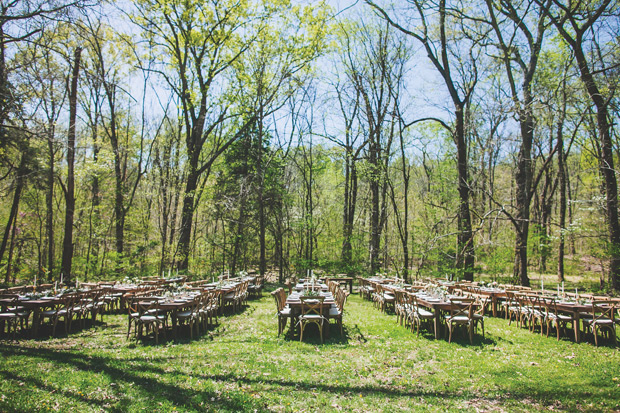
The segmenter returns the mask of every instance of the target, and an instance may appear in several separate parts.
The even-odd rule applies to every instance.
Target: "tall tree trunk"
[[[358,183],[357,170],[354,157],[347,148],[347,153],[345,162],[346,166],[345,177],[345,197],[343,219],[343,243],[341,257],[342,261],[349,269],[349,271],[353,271],[352,264],[352,240],[357,198]]]
[[[13,234],[17,219],[21,197],[25,183],[26,167],[29,154],[23,152],[16,176],[15,188],[13,196],[13,200],[9,216],[0,246],[0,263],[2,260],[9,244],[9,235]],[[5,283],[10,282],[10,274],[8,270],[5,279]]]
[[[99,175],[96,171],[92,177],[91,190],[92,194],[91,205],[91,212],[89,218],[89,239],[87,260],[86,267],[86,277],[89,274],[91,266],[96,270],[96,265],[98,261],[100,248],[99,245],[100,244],[98,230],[100,223],[100,215],[101,193]],[[98,142],[97,128],[93,126],[93,162],[97,164],[100,150],[100,146]],[[91,265],[91,261],[94,259],[94,265]]]
[[[104,81],[104,86],[110,112],[109,135],[111,145],[114,157],[114,165],[115,187],[114,194],[115,236],[115,241],[117,256],[117,271],[122,267],[121,263],[124,250],[124,227],[125,223],[124,186],[123,159],[122,149],[119,144],[116,108],[116,85]]]
[[[515,216],[516,224],[515,260],[514,273],[514,277],[517,278],[522,286],[530,286],[530,281],[528,275],[528,256],[527,252],[529,231],[530,215],[531,187],[532,176],[531,153],[534,129],[534,121],[531,112],[531,105],[532,101],[529,93],[526,93],[524,107],[524,112],[520,116],[520,125],[522,141],[518,156],[515,175],[516,191],[516,212]]]
[[[72,277],[73,237],[73,230],[75,203],[75,178],[74,174],[75,152],[76,127],[77,109],[77,90],[80,65],[81,50],[78,46],[75,51],[69,99],[70,110],[69,117],[69,124],[67,150],[67,159],[68,169],[67,182],[65,196],[66,201],[65,230],[63,243],[62,266],[62,272],[65,282],[71,281]]]
[[[459,198],[458,227],[456,268],[460,272],[465,280],[473,281],[473,273],[475,261],[473,238],[470,209],[469,207],[470,187],[468,173],[467,144],[465,136],[464,111],[464,104],[455,102],[456,115],[455,136],[457,151],[458,186]]]
[[[263,128],[264,110],[262,106],[259,109],[258,117],[257,121],[258,131],[256,146],[258,186],[257,192],[259,227],[259,271],[261,275],[264,275],[266,271],[266,223],[265,216],[264,193],[265,173],[263,163]]]
[[[342,230],[343,236],[343,240],[341,254],[341,261],[348,267],[350,266],[352,254],[351,237],[352,229],[349,225],[350,193],[351,167],[351,155],[350,150],[347,146],[345,149],[345,174],[344,191],[343,214],[343,226]]]
[[[45,226],[46,230],[47,256],[47,271],[48,281],[52,280],[54,268],[54,250],[55,244],[54,237],[53,206],[55,170],[55,150],[54,146],[55,130],[54,123],[50,120],[48,127],[48,133],[47,140],[49,160],[49,167],[47,173],[46,203],[46,222]]]
[[[564,149],[563,129],[564,117],[564,112],[563,112],[557,126],[558,154],[558,168],[559,190],[559,227],[560,232],[559,236],[558,257],[558,266],[557,268],[558,282],[563,282],[564,278],[565,237],[566,227],[566,212],[567,200],[566,196],[567,188],[566,171]]]
[[[197,188],[198,174],[195,166],[190,165],[190,166],[185,187],[185,192],[182,205],[181,224],[178,247],[180,257],[176,265],[179,270],[188,270],[191,235],[193,220],[195,192]]]
[[[370,165],[370,183],[369,183],[371,195],[370,228],[369,251],[369,261],[371,274],[375,274],[379,268],[379,263],[378,261],[380,245],[380,205],[381,201],[380,196],[380,182],[379,184],[380,172],[378,148],[379,132],[376,130],[370,132],[371,135],[369,147],[369,156],[368,160]]]
[[[235,235],[234,241],[233,252],[231,263],[231,270],[233,274],[236,274],[237,262],[241,257],[241,245],[243,240],[245,223],[245,212],[247,201],[247,196],[244,189],[242,184],[240,192],[240,203],[239,214],[237,222],[237,229]]]

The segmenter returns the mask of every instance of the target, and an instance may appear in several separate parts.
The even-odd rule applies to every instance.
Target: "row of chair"
[[[247,302],[249,295],[248,291],[249,281],[243,281],[235,286],[233,290],[225,294],[222,298],[222,305],[224,309],[228,308],[232,308],[232,311],[235,312],[239,311]]]
[[[93,323],[98,315],[102,315],[109,303],[106,299],[106,291],[102,289],[93,290],[64,294],[60,299],[51,300],[49,305],[45,306],[40,312],[38,321],[37,329],[44,323],[49,322],[52,327],[52,335],[55,336],[58,323],[62,320],[64,324],[65,335],[70,329],[73,321],[79,321],[83,328],[89,315]],[[23,330],[28,328],[31,311],[23,306],[19,305],[19,296],[15,294],[2,294],[0,298],[10,303],[5,308],[0,315],[0,321],[7,326],[7,333],[13,332],[13,337],[15,337],[18,326]]]
[[[189,326],[190,338],[193,338],[194,328],[196,329],[196,334],[200,335],[200,325],[205,332],[210,326],[217,324],[217,320],[219,309],[219,293],[216,291],[205,291],[194,298],[186,308],[173,314],[162,307],[161,299],[157,297],[134,296],[129,302],[128,309],[128,320],[127,339],[129,339],[132,326],[134,326],[134,336],[138,339],[143,336],[143,330],[146,330],[146,334],[153,333],[157,344],[160,331],[164,334],[169,327],[169,318],[174,316],[179,324]],[[173,332],[176,339],[176,330]]]
[[[555,327],[557,339],[558,341],[562,330],[566,331],[567,326],[575,322],[574,316],[558,311],[558,305],[555,297],[542,296],[511,291],[506,291],[507,298],[504,304],[507,318],[510,325],[513,320],[521,327],[526,327],[533,332],[538,325],[542,336],[545,328],[548,337],[551,328]],[[615,313],[617,309],[614,302],[607,300],[593,300],[589,312],[579,312],[579,321],[584,332],[590,331],[593,335],[597,347],[599,332],[604,334],[614,342],[616,341],[616,325],[620,319],[616,319]]]
[[[453,332],[455,327],[462,326],[466,327],[470,341],[472,343],[474,331],[481,325],[483,338],[485,334],[484,323],[485,311],[488,305],[488,297],[481,295],[470,295],[449,298],[450,302],[450,310],[443,317],[446,329],[449,334],[449,342],[451,342]],[[417,295],[411,292],[402,290],[394,290],[395,302],[395,311],[397,318],[397,323],[403,325],[419,335],[420,327],[426,323],[435,335],[435,327],[436,314],[430,309],[419,304]]]

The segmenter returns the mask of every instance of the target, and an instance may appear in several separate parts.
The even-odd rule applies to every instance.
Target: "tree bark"
[[[19,205],[25,182],[26,169],[28,154],[24,153],[23,152],[17,172],[15,188],[13,196],[13,200],[9,216],[0,246],[0,263],[3,258],[9,243],[9,235],[13,234],[13,231],[17,221],[17,216],[19,209]],[[5,279],[5,283],[10,282],[10,272],[7,271]]]
[[[65,282],[70,282],[72,278],[73,236],[74,212],[75,208],[75,177],[74,173],[75,153],[76,126],[77,110],[77,91],[80,66],[81,48],[77,47],[75,51],[69,98],[70,113],[69,114],[69,125],[67,147],[67,159],[68,169],[67,182],[65,196],[66,202],[65,225],[65,230],[63,243],[62,266],[62,273]]]
[[[51,120],[48,124],[48,133],[47,140],[49,159],[49,168],[47,172],[47,185],[45,198],[46,206],[46,221],[45,221],[47,249],[47,271],[48,281],[51,281],[54,269],[54,250],[55,245],[54,238],[53,211],[54,207],[53,203],[54,191],[55,165],[54,130],[55,130],[53,122]]]
[[[514,277],[519,280],[521,286],[529,286],[530,282],[527,271],[528,257],[527,251],[529,230],[531,189],[531,152],[533,137],[533,132],[534,124],[533,120],[529,115],[525,115],[527,120],[521,122],[521,131],[522,141],[518,156],[515,175],[516,191],[516,212],[515,217],[517,229],[516,233],[515,252]],[[526,108],[529,103],[525,103]]]
[[[371,170],[370,180],[369,184],[371,195],[370,229],[369,250],[369,263],[371,274],[375,274],[379,268],[379,264],[378,260],[380,247],[380,237],[381,233],[380,224],[380,170],[378,148],[379,132],[375,129],[370,132],[371,136],[370,139],[368,160]]]
[[[560,232],[559,236],[558,255],[558,265],[557,269],[558,281],[560,283],[564,281],[564,268],[565,246],[566,220],[566,209],[567,203],[566,192],[567,184],[566,179],[564,147],[563,131],[564,113],[562,113],[557,128],[558,152],[558,168],[559,190],[559,227]]]
[[[263,163],[263,134],[264,110],[261,102],[258,114],[257,122],[258,132],[257,140],[256,144],[257,168],[258,185],[257,192],[259,226],[259,269],[260,275],[264,275],[266,271],[266,227],[264,197],[265,173]],[[262,91],[262,87],[258,89]]]
[[[470,188],[468,172],[468,164],[467,143],[465,138],[464,113],[464,105],[455,103],[456,111],[455,139],[457,148],[458,189],[459,195],[458,229],[456,269],[461,272],[464,280],[473,281],[473,275],[475,260],[470,208],[469,209]]]

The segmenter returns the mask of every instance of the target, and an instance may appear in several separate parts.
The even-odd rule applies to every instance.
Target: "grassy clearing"
[[[192,341],[168,342],[155,346],[153,341],[138,342],[125,340],[126,319],[124,315],[105,316],[105,325],[72,333],[67,337],[55,339],[0,341],[0,376],[0,411],[232,411],[441,411],[461,409],[473,411],[525,411],[548,410],[614,411],[620,409],[620,350],[612,347],[596,347],[589,343],[576,344],[566,339],[559,342],[507,324],[505,320],[488,318],[486,339],[477,336],[473,346],[461,335],[451,344],[424,334],[418,337],[396,324],[394,316],[382,314],[357,296],[350,297],[345,315],[345,338],[341,340],[334,325],[330,338],[324,345],[313,333],[303,344],[278,335],[273,300],[266,293],[262,300],[251,302],[243,313],[220,318],[220,326]]]

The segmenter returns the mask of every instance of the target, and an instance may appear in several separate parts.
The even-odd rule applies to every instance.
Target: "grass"
[[[349,297],[345,314],[345,338],[341,339],[334,325],[325,344],[319,344],[318,334],[311,334],[302,343],[277,335],[277,321],[274,317],[275,304],[268,293],[261,300],[253,301],[242,313],[221,318],[218,327],[193,340],[169,341],[156,345],[150,339],[140,342],[125,339],[126,315],[106,315],[102,324],[58,338],[0,340],[0,411],[12,412],[51,411],[286,411],[441,411],[452,410],[481,411],[528,411],[551,410],[580,411],[616,411],[620,409],[620,350],[609,345],[597,348],[589,342],[576,344],[569,340],[542,337],[498,319],[486,319],[486,338],[477,335],[472,346],[462,333],[451,344],[444,340],[434,340],[430,334],[417,336],[396,324],[395,316],[383,314],[356,296]]]

